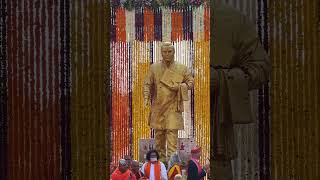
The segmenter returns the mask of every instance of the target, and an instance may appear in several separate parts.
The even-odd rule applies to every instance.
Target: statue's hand
[[[173,83],[175,84],[169,88],[174,91],[178,91],[180,86],[181,85],[177,83]]]

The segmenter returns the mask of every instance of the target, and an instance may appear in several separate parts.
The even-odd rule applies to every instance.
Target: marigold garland
[[[160,7],[170,8],[181,9],[191,7],[208,6],[210,5],[210,1],[208,0],[111,0],[111,6],[115,8],[123,7],[128,10],[132,10],[135,8],[145,7],[146,8],[157,9]]]

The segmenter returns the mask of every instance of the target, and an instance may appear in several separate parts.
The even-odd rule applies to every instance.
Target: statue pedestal
[[[178,138],[178,144],[177,149],[182,162],[187,163],[189,159],[191,153],[191,149],[196,145],[194,138]],[[148,151],[152,149],[155,149],[155,139],[140,139],[139,142],[139,161],[141,162],[145,162],[145,158]]]

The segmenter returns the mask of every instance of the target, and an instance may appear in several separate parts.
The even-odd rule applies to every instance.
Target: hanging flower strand
[[[210,4],[208,0],[110,0],[111,4],[111,6],[115,8],[122,7],[123,7],[128,10],[132,10],[135,8],[147,7],[153,9],[157,9],[160,7],[170,7],[178,9],[186,8],[191,6],[196,7],[198,7],[202,5],[207,6]]]

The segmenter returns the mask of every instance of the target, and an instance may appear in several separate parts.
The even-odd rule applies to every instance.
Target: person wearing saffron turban
[[[209,168],[209,165],[206,165],[203,169],[199,162],[201,155],[201,148],[199,147],[194,147],[191,151],[191,157],[188,163],[187,176],[187,180],[201,180],[205,177],[207,173],[206,172],[208,166]]]
[[[128,169],[128,167],[127,163],[125,159],[120,159],[119,162],[119,166],[112,174],[110,178],[112,180],[136,180],[136,178],[134,174]]]
[[[147,162],[142,166],[141,171],[144,175],[144,177],[150,180],[168,180],[167,177],[167,171],[165,165],[160,161],[159,160],[159,153],[155,150],[150,150],[147,154],[146,156]]]

